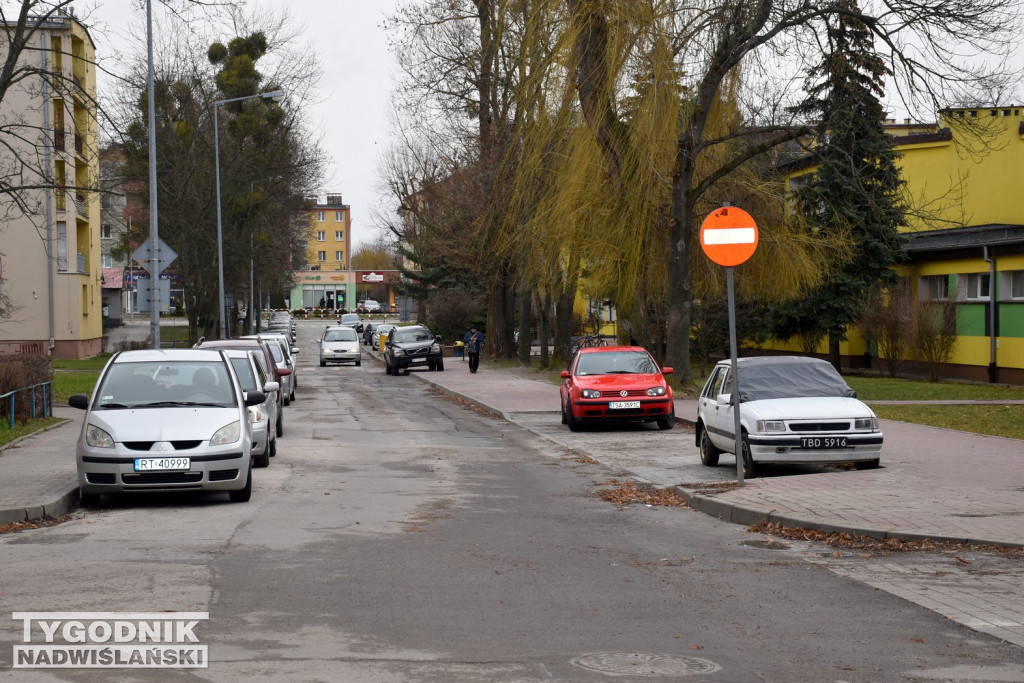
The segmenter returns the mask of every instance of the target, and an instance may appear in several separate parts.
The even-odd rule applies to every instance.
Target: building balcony
[[[75,147],[75,151],[77,155],[84,158],[84,138],[77,133],[75,133],[74,140]]]
[[[54,149],[57,151],[65,151],[65,130],[54,130]]]
[[[88,205],[84,194],[76,194],[75,198],[75,202],[76,210],[79,215],[83,217],[88,218]]]

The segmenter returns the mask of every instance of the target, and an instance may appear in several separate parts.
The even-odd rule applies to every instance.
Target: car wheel
[[[245,486],[241,489],[228,491],[231,502],[247,502],[250,500],[252,492],[252,468],[250,464],[247,474],[247,478]]]
[[[392,368],[386,357],[385,358],[385,370],[387,375],[391,375],[392,373]]]
[[[658,428],[661,430],[669,430],[673,428],[675,424],[675,418],[674,414],[665,418],[659,419],[657,421]]]
[[[566,423],[570,431],[576,432],[581,430],[581,424],[574,415],[571,400],[570,398],[564,410],[566,418]]]
[[[264,453],[253,458],[254,467],[260,468],[264,468],[269,466],[270,462],[269,443],[265,449],[264,448]]]
[[[277,449],[276,442],[276,438],[270,440],[268,447],[270,457],[275,457]]]
[[[89,493],[83,493],[80,488],[79,495],[79,507],[84,508],[96,507],[99,506],[101,494]]]
[[[275,430],[276,436],[283,436],[283,410],[279,410],[276,422]]]
[[[295,394],[294,385],[293,386],[290,396],[290,401],[294,401],[296,398]]]
[[[718,465],[720,451],[711,441],[703,424],[700,427],[700,456],[702,464],[709,467],[714,467]]]
[[[565,408],[565,404],[560,401],[561,424],[567,424],[567,420]]]
[[[741,445],[743,464],[743,472],[745,478],[752,479],[758,477],[758,465],[752,458],[747,435],[744,433],[741,440]]]
[[[436,364],[436,369],[439,373],[444,371],[444,365],[443,360],[438,360]]]
[[[357,360],[355,363],[356,368],[361,366],[361,360]]]
[[[326,367],[327,363],[326,361],[322,360],[320,360],[320,367]]]
[[[880,459],[877,458],[872,460],[866,461],[859,461],[854,463],[855,470],[864,470],[875,469],[879,467],[880,463]]]

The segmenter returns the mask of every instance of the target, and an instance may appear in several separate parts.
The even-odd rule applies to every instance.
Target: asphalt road
[[[286,409],[285,432],[270,468],[255,471],[254,497],[248,504],[231,504],[225,496],[125,497],[59,526],[0,536],[0,611],[208,611],[211,618],[195,631],[209,650],[210,669],[191,671],[190,680],[389,681],[548,681],[669,678],[716,681],[1012,681],[1024,679],[1024,650],[971,630],[845,573],[869,571],[863,561],[808,544],[774,543],[692,510],[635,504],[624,509],[593,496],[623,473],[433,393],[415,378],[386,376],[383,367],[366,359],[361,367],[318,367],[312,339],[319,327],[302,327],[298,398]],[[113,681],[110,670],[12,670],[12,647],[22,636],[14,621],[0,632],[0,675],[14,681]],[[620,449],[633,442],[636,455],[693,435],[640,429],[598,436]],[[119,680],[167,680],[167,670],[120,670]]]

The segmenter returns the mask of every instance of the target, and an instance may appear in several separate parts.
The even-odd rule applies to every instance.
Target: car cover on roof
[[[855,393],[830,363],[820,359],[797,357],[763,357],[752,359],[740,365],[738,374],[740,399],[744,402],[769,399],[808,397],[856,397]]]

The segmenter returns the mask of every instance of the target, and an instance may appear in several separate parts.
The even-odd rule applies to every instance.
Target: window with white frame
[[[101,225],[101,239],[112,239],[112,228],[109,223],[105,223]]]
[[[342,251],[336,251],[335,254],[335,261],[340,262],[344,261],[344,252]]]
[[[113,260],[111,254],[101,254],[101,268],[109,268],[113,267]]]
[[[990,298],[990,277],[989,273],[972,273],[968,274],[961,274],[957,276],[958,290],[958,299],[965,301],[988,301]]]
[[[325,212],[323,211],[318,211],[317,216],[317,221],[320,222],[324,222],[325,220]]]
[[[327,261],[327,252],[325,251],[318,251],[317,254],[318,261],[323,262]]]
[[[317,231],[317,241],[323,242],[326,241],[326,231]]]
[[[343,222],[344,220],[344,212],[342,211],[335,211],[335,222]]]
[[[339,231],[335,231],[335,241],[344,241],[344,231],[342,230],[337,230]]]
[[[928,276],[923,276],[919,278],[918,288],[919,294],[918,299],[924,301],[944,301],[948,300],[948,285],[949,279],[947,275],[932,275]]]
[[[1000,291],[1000,298],[1004,300],[1012,300],[1019,301],[1024,300],[1024,270],[1016,270],[1001,273]]]

